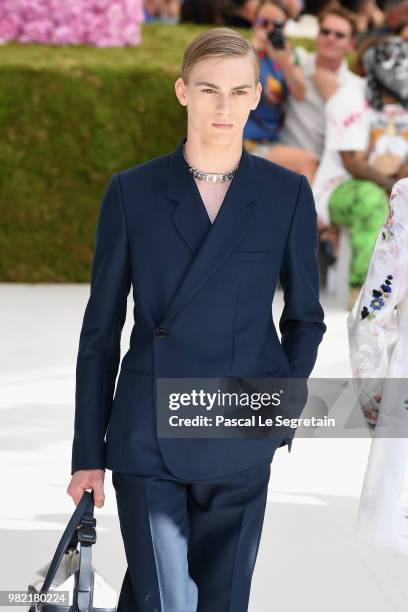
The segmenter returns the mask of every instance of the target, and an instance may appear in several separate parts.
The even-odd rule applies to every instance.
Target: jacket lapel
[[[213,223],[210,221],[193,176],[190,172],[183,156],[183,145],[187,138],[183,138],[170,157],[167,197],[179,203],[171,217],[179,232],[193,254],[192,262],[172,299],[160,325],[165,325],[194,295],[219,267],[238,243],[243,240],[250,228],[251,216],[247,205],[257,200],[257,187],[255,166],[252,157],[243,147],[239,168],[231,182],[222,204]]]
[[[172,219],[178,230],[181,236],[191,251],[193,255],[196,255],[203,241],[212,227],[212,224],[203,203],[194,178],[189,171],[183,156],[183,145],[186,139],[184,137],[170,158],[169,177],[167,196],[178,204],[173,214]]]

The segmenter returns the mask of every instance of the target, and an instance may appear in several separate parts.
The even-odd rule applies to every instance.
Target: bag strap
[[[92,566],[92,546],[96,541],[96,532],[95,530],[96,520],[93,516],[94,505],[87,508],[82,519],[80,527],[78,531],[78,539],[81,544],[80,548],[79,567],[74,591],[73,604],[74,610],[79,610],[79,612],[91,612],[93,608],[93,590],[94,574]]]
[[[60,540],[43,583],[40,593],[46,593],[51,585],[57,570],[67,549],[76,547],[75,541],[79,540],[83,544],[90,546],[96,541],[96,534],[95,529],[96,521],[93,517],[94,505],[93,492],[85,491],[72,516]],[[82,525],[77,532],[77,526]],[[84,526],[83,519],[87,518]]]

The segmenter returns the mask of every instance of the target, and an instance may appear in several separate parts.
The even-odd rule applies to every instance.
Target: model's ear
[[[184,81],[182,77],[180,77],[176,80],[175,85],[175,92],[177,97],[179,101],[183,106],[187,106],[187,102],[186,87]]]
[[[262,91],[262,85],[260,81],[258,81],[256,88],[255,99],[251,106],[251,110],[252,110],[256,109],[259,103],[261,97]]]

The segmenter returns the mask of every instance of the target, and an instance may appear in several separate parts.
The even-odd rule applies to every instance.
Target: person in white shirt
[[[319,16],[319,33],[316,40],[316,52],[309,53],[299,46],[294,49],[298,62],[303,68],[305,80],[305,96],[301,101],[290,95],[286,103],[284,124],[280,132],[280,138],[283,144],[312,151],[319,161],[324,148],[325,126],[324,108],[327,101],[340,87],[349,83],[359,82],[362,78],[348,70],[346,59],[347,54],[354,48],[356,40],[356,23],[354,15],[342,7],[336,6],[324,10]]]
[[[325,149],[312,186],[319,220],[319,227],[333,225],[349,228],[352,253],[349,281],[351,292],[349,308],[351,308],[365,279],[377,232],[387,213],[389,195],[396,180],[408,176],[408,43],[397,36],[385,36],[364,51],[361,57],[368,78],[359,86],[344,87],[330,99],[326,106],[325,118],[327,123]]]

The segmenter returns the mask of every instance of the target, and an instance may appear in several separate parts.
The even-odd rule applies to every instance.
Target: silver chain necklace
[[[183,155],[191,173],[198,179],[208,182],[223,182],[231,180],[234,176],[239,167],[239,163],[235,169],[229,172],[225,173],[210,173],[204,172],[192,166],[188,161],[185,156],[184,149],[183,145]]]

